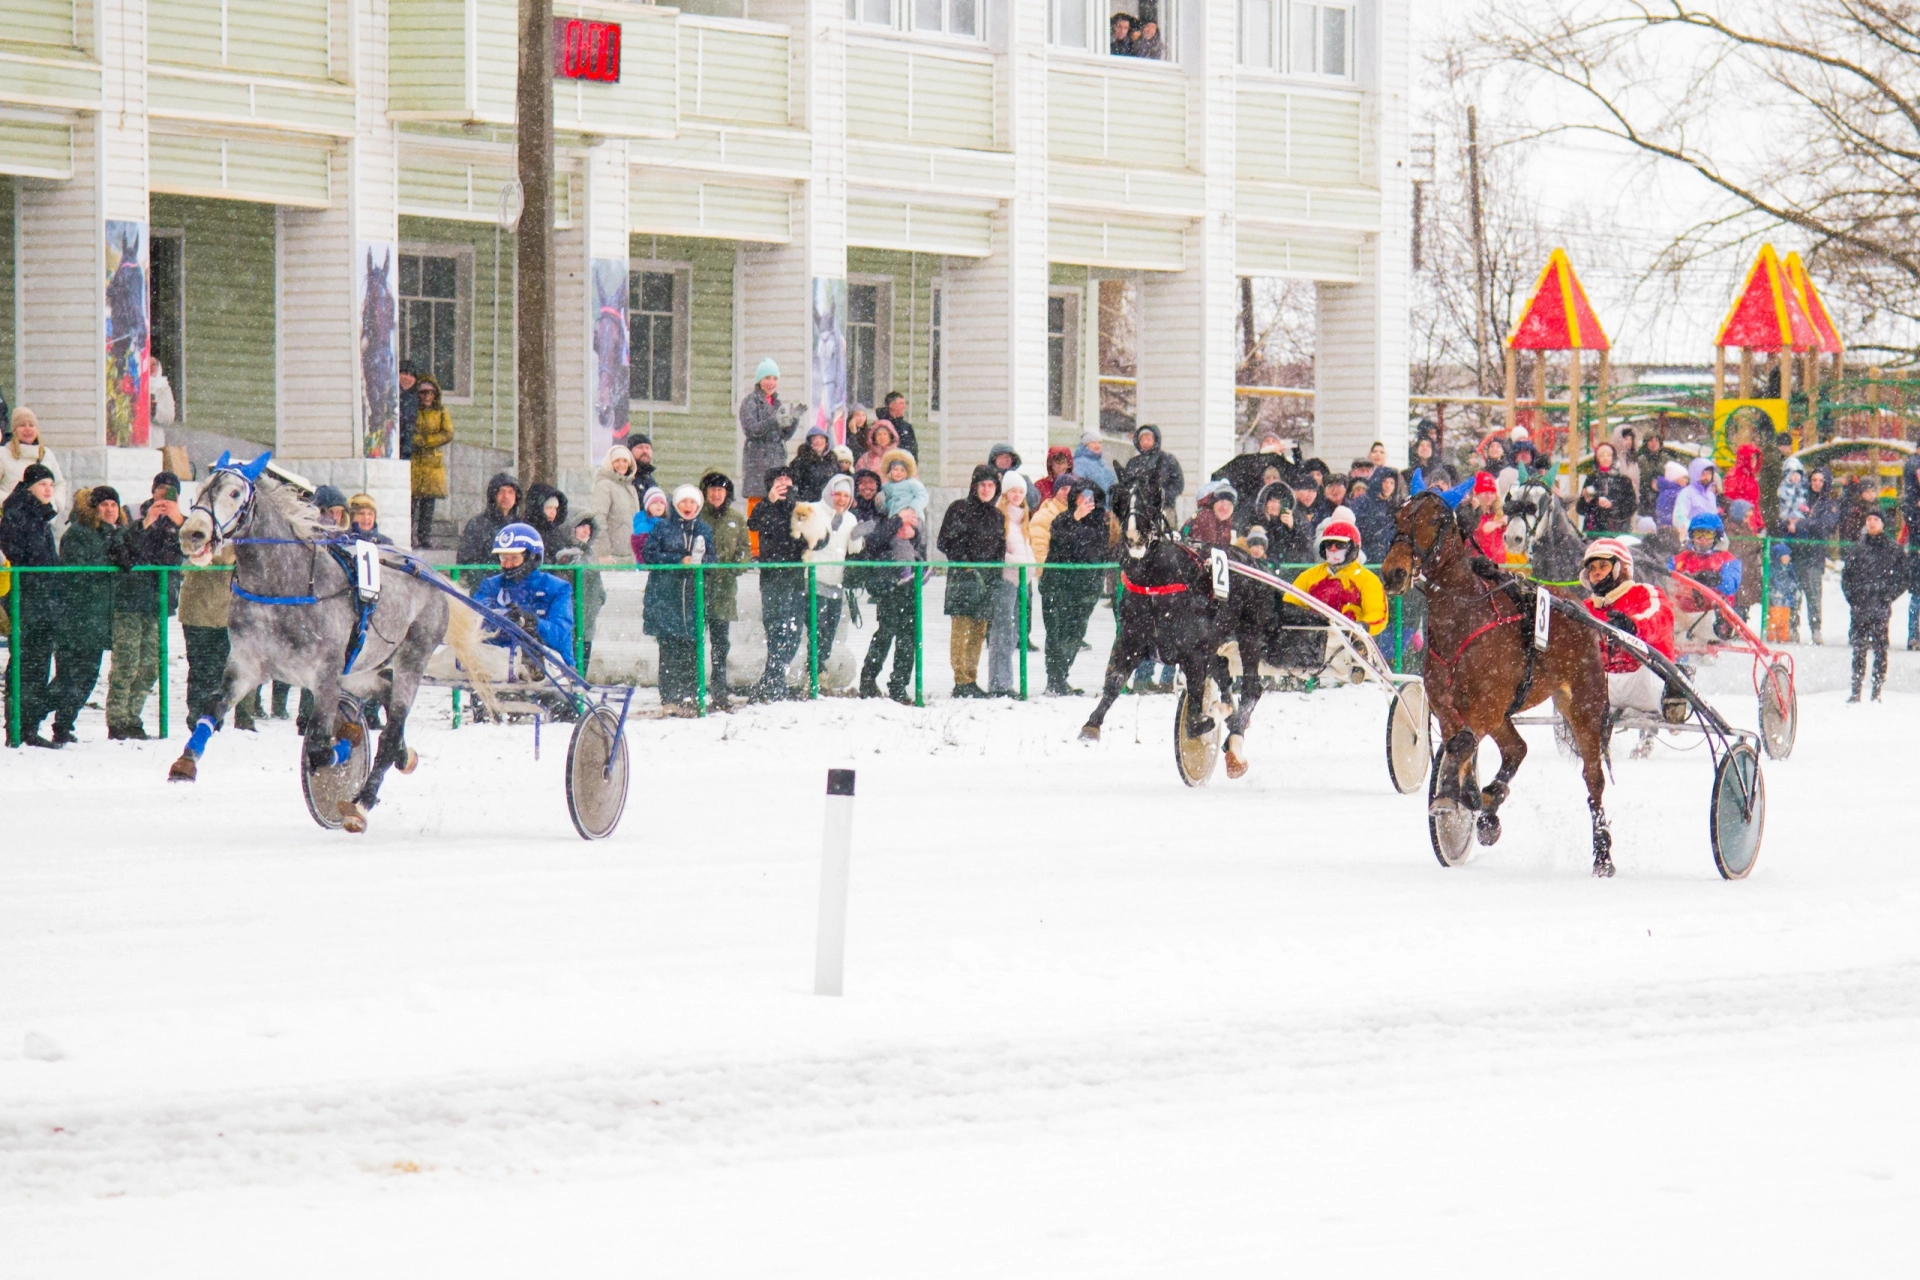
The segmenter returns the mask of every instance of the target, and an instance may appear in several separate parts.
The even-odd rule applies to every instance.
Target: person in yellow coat
[[[452,423],[436,381],[430,377],[420,377],[414,385],[419,405],[414,429],[410,476],[411,484],[412,545],[416,548],[430,547],[434,510],[437,501],[448,496],[447,466],[444,449],[455,439]]]
[[[1317,544],[1322,560],[1303,571],[1294,581],[1294,586],[1316,599],[1367,627],[1370,634],[1380,634],[1388,620],[1386,598],[1380,579],[1364,565],[1360,552],[1360,535],[1357,527],[1348,521],[1336,519],[1328,522],[1318,533]]]

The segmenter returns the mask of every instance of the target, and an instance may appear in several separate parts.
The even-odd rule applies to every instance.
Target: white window
[[[434,378],[448,402],[471,401],[472,250],[470,246],[402,245],[399,261],[399,358],[410,363],[418,374]]]
[[[852,22],[863,25],[976,38],[982,35],[984,0],[847,0],[847,18]]]
[[[1352,75],[1350,51],[1354,9],[1346,5],[1303,3],[1297,1],[1291,5],[1287,66],[1292,73],[1348,78]]]
[[[891,279],[876,280],[850,279],[848,289],[847,333],[848,393],[851,403],[872,407],[878,407],[878,397],[888,391],[891,378]]]
[[[1174,57],[1172,28],[1175,5],[1172,0],[1049,0],[1050,40],[1059,47],[1118,56],[1164,60]]]
[[[1048,411],[1050,419],[1077,420],[1078,365],[1080,354],[1079,329],[1079,294],[1075,291],[1054,291],[1048,297]]]
[[[1353,78],[1354,5],[1310,3],[1305,0],[1240,0],[1238,58],[1243,67],[1346,79]]]
[[[630,396],[634,409],[660,409],[683,408],[688,405],[690,268],[684,264],[645,262],[632,265],[629,274]]]
[[[944,286],[936,281],[932,288],[931,300],[929,409],[932,414],[938,415],[942,408],[944,321]]]

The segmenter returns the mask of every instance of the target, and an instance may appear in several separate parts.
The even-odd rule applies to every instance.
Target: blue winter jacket
[[[643,632],[661,639],[696,640],[696,573],[690,569],[649,573],[643,603]],[[710,526],[697,518],[690,521],[673,512],[656,523],[643,549],[642,563],[653,565],[678,565],[693,554],[696,543],[702,547],[701,563],[716,562],[715,538]]]
[[[533,572],[518,582],[509,581],[504,574],[491,575],[479,581],[473,592],[473,599],[482,605],[501,610],[516,608],[532,614],[538,619],[537,632],[542,642],[571,662],[573,650],[574,610],[572,585],[562,578],[546,572]],[[510,635],[495,631],[486,638],[488,643],[506,646],[516,643]]]
[[[1109,493],[1117,481],[1117,475],[1111,463],[1102,456],[1096,455],[1083,444],[1074,451],[1072,473],[1075,477],[1090,480],[1098,487],[1103,496]]]

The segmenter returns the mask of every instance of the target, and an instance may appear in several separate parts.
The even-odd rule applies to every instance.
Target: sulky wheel
[[[1467,860],[1476,842],[1477,811],[1464,808],[1454,808],[1435,816],[1430,807],[1439,790],[1440,765],[1444,750],[1433,759],[1429,777],[1429,825],[1430,839],[1435,856],[1443,867],[1457,867]],[[1466,781],[1462,791],[1478,789],[1476,767]]]
[[[1724,879],[1737,880],[1748,876],[1756,863],[1764,831],[1766,795],[1758,754],[1747,741],[1735,741],[1715,767],[1710,805],[1710,837],[1716,867]]]
[[[1399,684],[1390,704],[1386,730],[1386,754],[1390,780],[1398,793],[1405,795],[1418,792],[1431,764],[1430,719],[1424,685],[1418,681]]]
[[[627,798],[630,774],[628,745],[620,718],[605,706],[596,706],[575,723],[568,750],[565,781],[569,813],[580,836],[591,841],[611,835],[621,819]]]
[[[369,776],[371,769],[372,744],[370,734],[365,730],[363,713],[359,701],[343,694],[339,700],[339,719],[361,727],[361,740],[353,745],[345,763],[314,768],[308,763],[305,750],[305,738],[301,738],[301,778],[303,795],[310,814],[321,827],[330,830],[342,830],[347,812]]]
[[[1761,681],[1758,697],[1759,711],[1758,720],[1763,748],[1770,759],[1783,760],[1791,754],[1797,733],[1797,692],[1790,672],[1784,663],[1776,660],[1770,665]]]
[[[1174,743],[1176,763],[1183,781],[1189,787],[1205,786],[1215,770],[1220,753],[1221,728],[1218,723],[1208,733],[1190,737],[1186,732],[1188,699],[1197,695],[1190,688],[1183,688],[1175,703],[1176,719],[1174,729]],[[1204,690],[1198,696],[1205,699]]]

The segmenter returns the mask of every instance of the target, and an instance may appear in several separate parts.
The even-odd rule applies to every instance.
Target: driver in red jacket
[[[1670,602],[1658,587],[1633,581],[1632,554],[1624,542],[1604,537],[1591,543],[1584,554],[1581,579],[1592,594],[1584,605],[1593,616],[1622,631],[1629,632],[1669,659],[1675,658],[1674,615]],[[1626,646],[1603,641],[1602,647],[1611,707],[1662,714],[1672,723],[1683,723],[1690,709],[1688,702],[1657,673],[1644,665]]]

